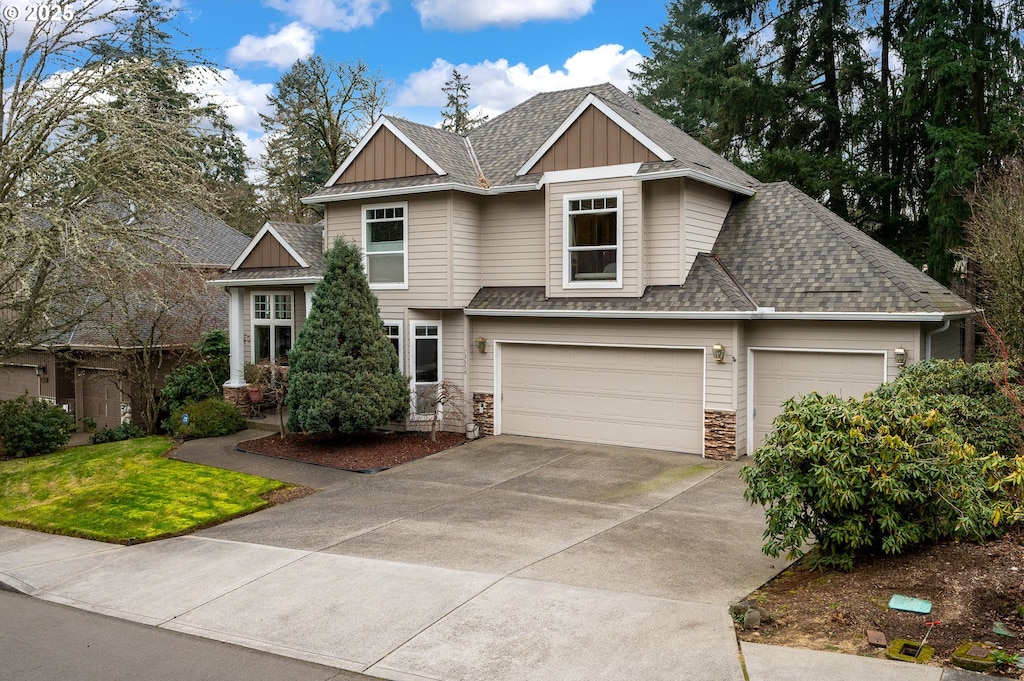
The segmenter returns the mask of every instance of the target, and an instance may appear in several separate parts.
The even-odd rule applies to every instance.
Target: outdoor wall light
[[[895,362],[897,366],[902,367],[906,366],[907,358],[907,351],[902,347],[897,347],[894,351]]]
[[[486,337],[479,336],[474,339],[474,343],[477,350],[482,353],[486,352]]]
[[[723,363],[725,356],[725,348],[721,343],[717,343],[712,346],[713,356],[717,363]]]

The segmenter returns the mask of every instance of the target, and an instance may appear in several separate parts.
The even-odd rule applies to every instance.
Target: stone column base
[[[225,400],[235,405],[243,415],[248,414],[251,404],[248,387],[247,386],[237,387],[230,387],[224,386],[222,389]]]
[[[734,411],[712,410],[704,410],[705,440],[704,444],[705,450],[704,454],[705,458],[720,460],[737,460],[736,445],[736,415]]]
[[[481,434],[486,435],[494,435],[494,401],[492,393],[473,393],[473,419],[480,427]]]

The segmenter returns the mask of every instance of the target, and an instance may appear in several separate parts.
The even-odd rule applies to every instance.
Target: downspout
[[[930,360],[932,353],[932,336],[936,334],[941,333],[949,329],[951,323],[951,319],[946,319],[943,326],[926,333],[925,360]]]

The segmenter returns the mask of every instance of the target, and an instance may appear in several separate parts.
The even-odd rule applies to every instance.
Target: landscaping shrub
[[[0,401],[0,440],[7,456],[18,458],[45,454],[58,450],[68,443],[75,419],[60,407],[42,400],[22,396],[11,400]]]
[[[236,406],[221,399],[208,399],[202,401],[190,403],[176,409],[167,423],[170,434],[174,436],[188,439],[223,436],[240,431],[245,427],[244,420]],[[184,414],[188,414],[188,424],[182,422]]]
[[[851,570],[855,556],[861,552],[897,553],[914,544],[948,538],[981,540],[998,532],[993,520],[1005,492],[987,487],[990,472],[1006,464],[998,455],[982,456],[955,431],[950,420],[937,409],[924,409],[918,399],[897,400],[871,392],[860,401],[813,394],[786,403],[764,445],[754,453],[754,465],[740,472],[747,485],[745,499],[766,507],[765,553],[798,555],[810,541],[818,542],[820,565]]]
[[[966,442],[971,443],[981,455],[996,451],[1008,456],[1020,446],[1020,427],[1015,415],[1014,405],[993,379],[997,373],[1001,375],[1004,365],[996,362],[965,363],[959,360],[931,360],[903,368],[895,380],[876,389],[873,394],[896,403],[913,403],[919,405],[918,409],[936,409],[950,420],[952,426]],[[1008,372],[1011,382],[1020,376],[1020,367],[1011,365]]]
[[[200,358],[198,362],[181,366],[172,371],[167,377],[161,394],[169,411],[173,411],[183,405],[221,395],[222,385],[229,379],[229,362],[230,350],[228,338],[223,331],[213,330],[204,334],[197,348]]]
[[[141,428],[130,423],[124,423],[113,429],[104,428],[92,434],[89,439],[89,444],[99,444],[144,437],[146,434]]]

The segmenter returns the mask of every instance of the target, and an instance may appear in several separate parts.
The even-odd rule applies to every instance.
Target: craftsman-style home
[[[368,279],[413,394],[412,428],[431,418],[438,381],[451,381],[472,398],[464,416],[486,431],[698,453],[721,459],[749,453],[759,445],[785,398],[815,390],[855,397],[894,377],[903,365],[931,357],[958,357],[962,321],[971,306],[787,183],[762,184],[607,83],[592,87],[540,94],[462,136],[396,118],[380,118],[321,190],[304,200],[324,206],[325,220],[314,227],[268,223],[218,283],[231,293],[232,374],[226,392],[244,387],[243,365],[260,360],[284,361],[309,309],[324,249],[340,237],[361,245]]]

